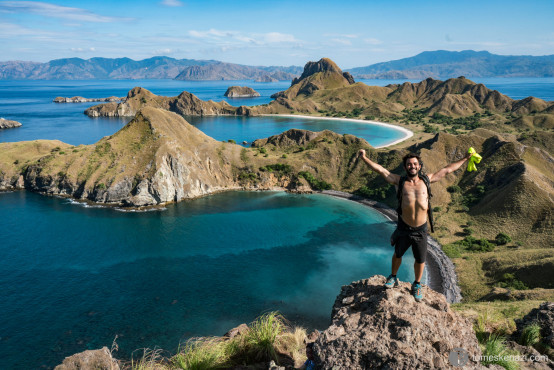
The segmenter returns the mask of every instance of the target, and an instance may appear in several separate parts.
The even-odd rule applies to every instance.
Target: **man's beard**
[[[418,172],[417,170],[413,170],[416,172],[413,174],[409,171],[407,171],[407,177],[411,179],[412,179],[418,176]]]

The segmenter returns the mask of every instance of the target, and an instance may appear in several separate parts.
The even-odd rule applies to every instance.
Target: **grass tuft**
[[[190,340],[185,343],[184,347],[180,349],[179,353],[172,358],[172,364],[176,366],[178,369],[193,370],[200,370],[219,369],[227,367],[229,361],[228,342],[225,341],[218,338],[198,338]]]
[[[163,358],[161,353],[162,351],[161,349],[157,349],[151,350],[146,348],[142,350],[142,354],[140,358],[136,362],[133,355],[131,361],[131,370],[159,370],[166,369],[168,368],[161,363]]]
[[[541,341],[541,337],[540,332],[542,327],[537,323],[533,323],[523,328],[520,338],[520,344],[527,346],[533,346]]]
[[[508,358],[508,356],[519,354],[515,351],[511,351],[507,349],[505,344],[504,337],[496,334],[492,334],[482,345],[483,354],[483,359],[481,362],[482,365],[488,365],[495,364],[503,367],[507,370],[516,370],[520,368],[517,362]]]
[[[250,329],[245,335],[244,339],[247,350],[248,357],[258,361],[268,361],[273,360],[278,361],[277,353],[275,347],[276,346],[278,337],[284,332],[286,327],[284,317],[277,312],[271,312],[263,315],[250,324]]]

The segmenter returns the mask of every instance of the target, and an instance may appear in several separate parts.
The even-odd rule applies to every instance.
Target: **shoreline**
[[[360,123],[371,124],[388,127],[395,129],[404,133],[404,137],[403,137],[385,145],[373,146],[373,148],[378,149],[383,148],[397,144],[410,138],[415,134],[412,131],[400,126],[394,125],[393,124],[370,120],[357,119],[349,118],[329,117],[309,116],[305,115],[283,114],[264,114],[260,116],[286,117],[293,118],[305,118],[312,119],[333,120],[355,122]]]
[[[462,298],[460,289],[457,283],[457,277],[453,263],[444,253],[441,248],[440,243],[428,234],[428,253],[429,257],[426,262],[426,271],[428,279],[428,286],[432,289],[444,295],[448,303],[456,303],[460,302]],[[369,207],[377,211],[393,222],[397,222],[397,216],[396,211],[385,204],[360,197],[349,193],[332,190],[324,190],[319,193],[356,202]]]

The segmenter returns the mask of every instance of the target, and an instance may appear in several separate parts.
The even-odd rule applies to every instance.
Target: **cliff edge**
[[[392,289],[384,289],[385,277],[377,275],[370,278],[355,282],[343,287],[334,304],[331,317],[332,323],[325,331],[321,333],[315,343],[316,364],[322,369],[367,369],[371,368],[390,369],[414,369],[418,368],[433,369],[454,368],[451,353],[456,353],[454,349],[461,348],[467,356],[466,368],[480,368],[479,362],[475,360],[482,354],[477,339],[473,331],[471,322],[452,311],[444,296],[425,287],[423,300],[418,304],[410,293],[410,283],[401,282],[399,287]],[[466,359],[462,358],[460,364]]]

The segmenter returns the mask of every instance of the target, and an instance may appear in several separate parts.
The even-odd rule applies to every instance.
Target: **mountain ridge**
[[[163,56],[157,56],[137,61],[129,58],[110,58],[96,57],[85,60],[80,58],[61,58],[44,63],[28,61],[0,61],[0,79],[138,79],[143,78],[172,79],[182,74],[179,79],[187,80],[202,80],[203,73],[210,80],[251,79],[264,82],[292,79],[302,73],[302,66],[249,66],[212,60],[179,59]],[[475,51],[471,50],[457,51],[436,50],[422,52],[414,56],[345,70],[357,78],[394,79],[423,79],[430,77],[437,79],[446,79],[459,76],[476,77],[554,77],[554,55],[537,56],[525,55],[503,55],[493,54],[487,51]],[[232,71],[224,71],[222,65]]]
[[[538,56],[523,55],[519,56],[493,54],[487,51],[475,51],[471,50],[455,51],[439,50],[435,51],[425,51],[412,57],[378,63],[363,67],[353,68],[346,70],[358,78],[383,79],[423,79],[429,77],[442,79],[455,77],[463,75],[470,77],[550,77],[554,76],[554,55]]]

